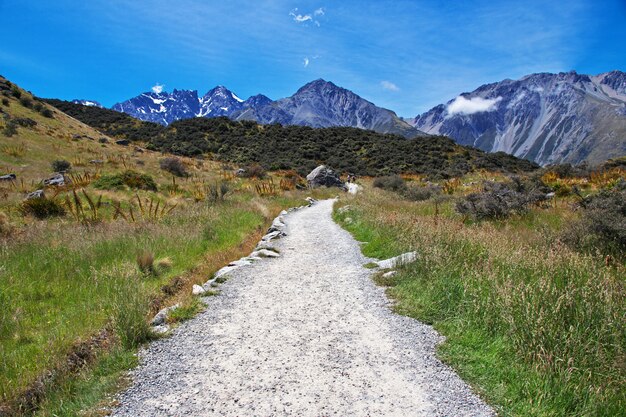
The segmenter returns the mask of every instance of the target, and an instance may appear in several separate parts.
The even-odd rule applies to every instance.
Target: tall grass
[[[178,216],[156,223],[129,224],[123,221],[90,225],[63,222],[38,224],[14,241],[5,240],[0,243],[0,296],[3,324],[0,342],[0,399],[7,399],[28,385],[40,374],[62,360],[76,340],[98,330],[112,319],[120,323],[126,320],[135,321],[139,311],[121,310],[113,311],[113,307],[134,297],[138,308],[145,305],[143,294],[153,294],[172,277],[192,268],[205,256],[237,245],[249,234],[253,233],[266,221],[252,204],[231,205],[226,203],[209,209],[201,206],[190,207]],[[174,267],[165,275],[144,277],[139,287],[128,276],[127,268],[136,272],[135,257],[139,249],[148,249],[158,257],[169,257]],[[208,224],[215,232],[209,237],[202,232]],[[146,308],[142,313],[144,317],[149,312]]]
[[[344,226],[355,234],[357,239],[367,241],[363,251],[372,256],[380,254],[381,247],[390,248],[394,255],[404,250],[418,250],[420,259],[388,282],[390,295],[398,299],[398,311],[432,324],[449,337],[439,352],[491,402],[496,405],[502,415],[572,416],[619,416],[626,407],[624,384],[625,379],[626,339],[624,329],[626,307],[622,266],[606,267],[602,256],[583,255],[572,251],[554,239],[558,230],[554,225],[554,212],[534,212],[502,222],[467,225],[452,214],[438,219],[424,214],[433,202],[413,203],[399,200],[389,193],[372,191],[350,203],[356,208],[336,217],[341,221],[347,216],[353,220]]]

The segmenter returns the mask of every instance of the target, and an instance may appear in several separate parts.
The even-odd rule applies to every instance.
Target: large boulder
[[[306,178],[309,185],[314,188],[322,186],[331,187],[337,187],[345,190],[347,189],[345,183],[341,181],[340,177],[333,170],[328,167],[324,165],[320,165],[308,174]]]

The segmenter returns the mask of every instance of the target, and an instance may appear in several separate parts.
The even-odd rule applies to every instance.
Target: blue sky
[[[388,1],[176,0],[124,0],[55,1],[0,0],[0,74],[41,96],[67,99],[82,98],[97,100],[108,106],[149,90],[159,82],[166,89],[197,89],[202,94],[217,85],[225,85],[243,98],[262,92],[273,99],[289,96],[307,82],[319,78],[327,79],[403,116],[413,116],[485,83],[519,77],[534,72],[575,71],[594,74],[615,69],[626,71],[626,0],[516,1]]]

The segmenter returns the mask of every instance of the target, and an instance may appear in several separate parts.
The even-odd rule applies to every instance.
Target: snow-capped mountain
[[[178,90],[174,89],[172,93],[164,92],[146,92],[124,102],[115,104],[112,109],[117,111],[126,113],[136,118],[143,120],[167,125],[176,120],[198,116],[200,113],[200,101],[197,91],[193,90]]]
[[[239,120],[252,120],[263,124],[278,123],[289,125],[302,125],[314,127],[347,126],[373,130],[384,133],[397,133],[411,138],[422,133],[402,120],[392,111],[378,107],[348,90],[338,87],[332,83],[320,79],[307,84],[298,90],[293,96],[276,101],[260,94],[243,100],[222,85],[209,91],[203,97],[198,97],[197,91],[183,90],[175,90],[171,93],[163,92],[148,92],[113,106],[113,110],[123,112],[142,120],[160,123],[166,125],[176,120],[197,117],[215,117],[224,116]]]
[[[585,161],[595,163],[626,154],[626,74],[617,70],[607,73],[591,76],[571,72],[554,74],[546,73],[532,74],[517,80],[507,79],[497,83],[484,85],[470,93],[464,93],[445,104],[441,104],[409,121],[415,127],[428,133],[447,135],[464,145],[469,145],[491,152],[502,151],[543,164],[564,162],[577,163]]]
[[[94,107],[105,108],[99,102],[92,100],[75,99],[70,102],[77,104],[81,104],[81,105]]]
[[[378,107],[349,90],[337,86],[331,82],[319,79],[302,86],[293,96],[260,106],[252,106],[248,109],[232,116],[236,119],[243,119],[254,120],[262,124],[279,123],[289,125],[301,125],[315,127],[345,126],[366,129],[384,133],[395,133],[410,137],[415,137],[421,133],[402,120],[392,111]]]

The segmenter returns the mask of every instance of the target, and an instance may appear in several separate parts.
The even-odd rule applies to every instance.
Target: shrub
[[[186,177],[189,175],[187,171],[186,167],[180,158],[172,157],[168,157],[160,160],[160,168],[178,177]]]
[[[5,213],[1,212],[0,212],[0,237],[10,237],[13,233],[15,229],[14,228],[9,221],[8,217]]]
[[[20,99],[22,94],[21,91],[17,86],[13,85],[12,90],[12,95],[16,98]]]
[[[10,102],[8,98],[4,97],[3,99],[2,97],[2,104],[5,106],[9,106]]]
[[[150,299],[146,292],[143,290],[141,281],[137,275],[127,273],[123,278],[118,288],[115,289],[115,296],[112,305],[112,319],[115,330],[118,337],[123,346],[128,349],[132,349],[153,338],[154,335],[147,320],[147,314],[150,308]]]
[[[32,198],[24,201],[20,207],[20,212],[24,215],[31,215],[39,219],[45,219],[51,217],[65,215],[65,208],[55,200],[46,198]]]
[[[12,120],[18,125],[23,127],[27,127],[31,128],[37,125],[37,122],[30,118],[25,117],[21,118],[16,118]]]
[[[28,97],[24,96],[20,98],[20,102],[24,107],[31,108],[33,104],[32,99],[31,99]]]
[[[71,170],[71,164],[69,161],[65,160],[56,160],[51,163],[51,167],[54,172],[67,172]]]
[[[33,109],[38,112],[41,112],[43,108],[43,106],[40,102],[36,102],[33,106]]]
[[[105,175],[101,177],[93,183],[95,188],[102,189],[122,189],[126,187],[145,190],[157,191],[157,186],[154,180],[149,175],[136,172],[137,171],[128,170],[122,173],[111,175]]]
[[[141,272],[145,274],[154,274],[156,270],[155,271],[154,259],[154,255],[151,251],[144,250],[138,254],[136,259],[138,267]]]
[[[6,125],[4,129],[3,130],[3,134],[7,137],[11,137],[18,133],[17,128],[17,124],[12,120],[10,120]]]
[[[508,182],[485,182],[483,186],[483,191],[479,193],[473,193],[458,201],[456,205],[456,211],[475,220],[504,219],[512,214],[522,214],[526,212],[531,204],[538,204],[547,199],[546,194],[550,189],[537,180],[531,180],[524,182],[520,178],[514,177]]]
[[[244,168],[244,172],[240,175],[243,177],[248,178],[254,178],[261,179],[265,177],[266,176],[266,172],[264,168],[260,165],[258,164],[252,164]]]
[[[373,187],[380,188],[385,190],[398,192],[406,190],[406,185],[404,180],[400,176],[396,175],[389,176],[378,177],[373,180]]]
[[[442,189],[440,187],[433,185],[428,185],[423,187],[415,185],[411,185],[406,187],[402,194],[405,198],[411,201],[423,201],[428,200],[442,193]]]
[[[617,186],[612,189],[603,190],[595,196],[587,200],[583,200],[580,205],[581,215],[579,219],[567,225],[564,229],[562,236],[563,241],[577,250],[591,252],[599,250],[606,254],[611,254],[623,259],[626,255],[626,181],[622,180]]]
[[[43,108],[40,113],[45,117],[48,118],[53,118],[53,113],[50,109],[46,108]]]

